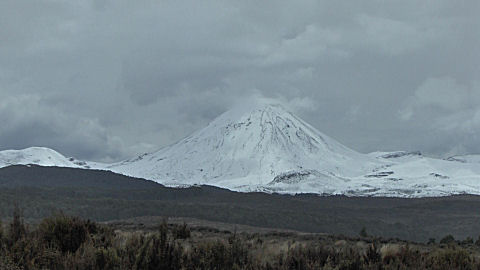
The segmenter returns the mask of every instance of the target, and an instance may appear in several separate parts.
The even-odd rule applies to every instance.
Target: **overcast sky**
[[[286,103],[295,113],[327,135],[360,152],[383,150],[419,150],[427,154],[442,157],[455,154],[480,153],[480,1],[420,0],[376,1],[160,1],[100,0],[92,1],[50,0],[1,0],[0,5],[0,150],[40,146],[51,147],[67,156],[100,161],[114,161],[157,149],[174,142],[200,128],[247,96],[273,98]]]

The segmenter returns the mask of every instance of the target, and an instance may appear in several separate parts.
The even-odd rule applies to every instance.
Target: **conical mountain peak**
[[[251,102],[241,106],[237,106],[221,115],[204,128],[174,144],[149,154],[145,154],[133,159],[113,164],[104,164],[80,161],[65,157],[51,149],[34,147],[21,150],[12,150],[0,151],[0,168],[17,164],[34,164],[44,166],[62,166],[67,167],[104,169],[127,175],[156,181],[163,184],[176,187],[197,184],[212,185],[244,192],[254,191],[292,193],[342,194],[352,196],[375,196],[418,197],[441,196],[456,194],[480,194],[480,169],[477,156],[456,157],[448,160],[441,160],[400,152],[376,152],[369,154],[361,154],[350,149],[320,132],[278,103],[262,102]]]
[[[298,149],[307,146],[302,150],[307,150],[307,152],[318,151],[330,151],[355,156],[357,153],[324,134],[309,124],[304,121],[280,103],[264,102],[252,102],[254,103],[243,107],[238,106],[226,112],[210,123],[208,127],[198,133],[210,132],[217,128],[225,128],[230,132],[246,130],[256,133],[258,140],[265,140],[269,138],[276,141],[283,141],[282,146]]]
[[[241,186],[256,186],[268,184],[286,173],[302,171],[304,175],[307,170],[311,176],[328,175],[335,177],[340,174],[351,175],[356,174],[359,168],[356,158],[364,158],[362,155],[344,146],[320,132],[300,119],[280,104],[261,103],[248,104],[244,107],[236,107],[224,113],[214,120],[207,126],[175,144],[133,161],[121,163],[112,169],[119,172],[156,180],[165,184],[175,185],[184,184],[212,184],[236,189]]]
[[[213,122],[222,119],[233,121],[237,120],[240,121],[244,118],[250,117],[254,115],[264,114],[275,115],[286,115],[292,113],[282,105],[278,103],[264,102],[254,101],[249,104],[240,105],[236,105],[232,108],[216,118]]]

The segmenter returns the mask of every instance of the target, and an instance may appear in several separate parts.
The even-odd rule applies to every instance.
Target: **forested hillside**
[[[285,195],[258,193],[240,193],[207,186],[184,188],[180,189],[168,188],[150,181],[131,178],[109,172],[66,168],[28,166],[13,166],[0,169],[0,216],[8,220],[16,203],[21,208],[26,221],[33,222],[50,215],[57,210],[73,215],[98,221],[105,221],[144,216],[188,217],[212,221],[271,228],[290,229],[300,231],[355,235],[364,227],[373,235],[423,241],[433,238],[438,239],[448,234],[452,234],[458,239],[477,236],[480,231],[479,213],[480,197],[474,196],[457,196],[441,198],[430,198],[414,199],[331,196],[324,197],[316,195]]]

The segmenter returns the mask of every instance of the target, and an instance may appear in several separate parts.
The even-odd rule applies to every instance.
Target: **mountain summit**
[[[453,157],[446,160],[425,157],[419,152],[376,152],[368,154],[362,154],[346,147],[317,130],[280,105],[253,102],[242,107],[238,107],[224,113],[202,129],[172,145],[153,153],[145,154],[136,158],[113,164],[104,164],[67,158],[49,148],[29,148],[22,150],[0,151],[0,167],[18,164],[35,164],[43,166],[57,166],[107,170],[131,176],[153,180],[165,185],[178,187],[201,184],[210,185],[246,192],[254,191],[288,193],[313,193],[329,195],[415,197],[445,196],[455,194],[480,194],[480,156]]]
[[[146,154],[135,159],[122,162],[109,167],[114,171],[134,176],[155,180],[168,185],[195,184],[210,184],[235,189],[246,190],[296,184],[321,185],[327,189],[330,181],[344,181],[345,177],[349,178],[364,174],[374,164],[373,159],[352,150],[323,134],[278,104],[256,104],[245,108],[236,108],[221,115],[204,128],[179,142],[151,154]]]

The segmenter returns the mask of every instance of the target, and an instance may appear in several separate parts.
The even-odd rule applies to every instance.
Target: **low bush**
[[[59,269],[135,269],[193,269],[200,270],[215,269],[219,270],[226,269],[271,270],[356,269],[480,269],[480,265],[475,259],[478,255],[478,248],[470,243],[474,241],[469,239],[466,245],[449,245],[445,247],[444,243],[452,243],[452,237],[443,238],[441,246],[431,242],[427,245],[413,247],[406,243],[401,244],[375,240],[343,238],[340,242],[338,238],[330,237],[330,245],[318,238],[312,238],[308,241],[303,241],[292,234],[280,237],[273,234],[217,234],[207,233],[210,237],[200,238],[193,238],[187,225],[167,225],[166,221],[162,222],[155,232],[142,231],[136,232],[115,231],[110,227],[60,213],[44,219],[39,225],[30,229],[24,224],[19,210],[8,226],[9,230],[3,231],[0,224],[0,270]]]

